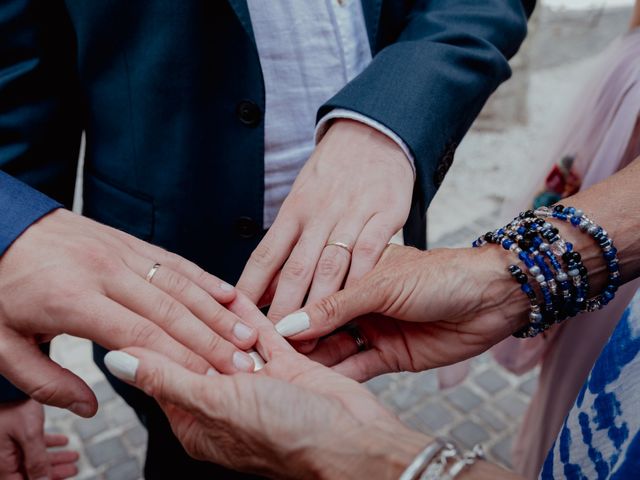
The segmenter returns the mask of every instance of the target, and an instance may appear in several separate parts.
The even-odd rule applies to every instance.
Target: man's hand
[[[414,181],[412,166],[400,147],[385,135],[370,127],[350,120],[338,120],[330,128],[298,176],[273,225],[252,255],[237,285],[254,302],[264,305],[271,303],[268,317],[274,322],[300,307],[307,296],[309,303],[338,291],[345,282],[349,285],[372,269],[392,236],[400,229],[408,217]],[[340,242],[352,249],[352,254],[345,248],[327,243]]]
[[[41,480],[46,479],[57,480],[71,477],[77,474],[76,462],[78,458],[77,452],[69,450],[49,452],[48,448],[65,446],[68,442],[67,436],[61,435],[49,435],[44,432],[44,413],[42,405],[33,400],[27,400],[0,405],[0,480],[7,480]]]
[[[283,319],[277,328],[290,332],[292,340],[301,341],[322,338],[310,357],[352,378],[363,381],[383,373],[398,371],[420,371],[457,362],[478,355],[527,323],[528,302],[506,270],[510,259],[509,253],[497,248],[477,249],[442,249],[422,252],[413,248],[390,245],[373,271],[351,286]],[[368,342],[369,350],[359,352],[353,336],[347,331],[334,331],[354,319],[354,323]]]
[[[80,416],[93,416],[97,407],[95,396],[82,380],[41,353],[36,344],[63,332],[90,339],[109,349],[138,345],[159,351],[192,370],[205,372],[211,365],[222,372],[253,371],[253,361],[243,350],[253,346],[257,337],[256,330],[222,306],[237,297],[234,289],[186,260],[116,230],[63,210],[57,210],[40,220],[21,235],[0,260],[0,372],[17,387],[39,402],[69,409]],[[161,265],[149,282],[145,279],[156,262]]]

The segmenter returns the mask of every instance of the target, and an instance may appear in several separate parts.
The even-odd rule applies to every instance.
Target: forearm
[[[335,458],[324,457],[322,463],[317,462],[318,468],[314,470],[318,473],[318,478],[327,479],[354,479],[367,478],[372,480],[377,479],[397,479],[425,447],[431,443],[434,439],[423,434],[411,430],[398,422],[393,424],[365,428],[356,435],[341,436],[340,441],[336,442],[335,451],[341,453]],[[455,480],[516,480],[522,478],[488,461],[479,461],[466,468],[457,476]]]

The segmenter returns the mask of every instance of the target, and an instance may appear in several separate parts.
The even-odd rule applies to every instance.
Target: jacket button
[[[249,217],[239,217],[236,222],[236,233],[242,238],[247,238],[245,239],[253,238],[259,234],[261,229],[256,221]]]
[[[252,101],[248,100],[244,100],[239,102],[236,109],[236,113],[241,123],[249,127],[256,127],[260,123],[262,115],[260,108],[257,104]]]

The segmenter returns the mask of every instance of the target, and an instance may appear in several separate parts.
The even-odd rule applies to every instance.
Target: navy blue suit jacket
[[[0,227],[0,256],[29,225],[60,205],[71,205],[81,132],[86,131],[83,214],[185,256],[211,272],[234,283],[261,236],[264,180],[264,85],[247,7],[243,0],[206,1],[200,0],[4,0],[0,5],[0,171]],[[526,33],[526,20],[535,2],[515,0],[362,0],[373,60],[363,72],[320,108],[319,116],[337,107],[363,113],[391,129],[403,139],[416,159],[417,178],[410,218],[405,227],[406,243],[425,248],[425,211],[450,163],[454,150],[489,96],[511,74],[507,59],[517,51]]]

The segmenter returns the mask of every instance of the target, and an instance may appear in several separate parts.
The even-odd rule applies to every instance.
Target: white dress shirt
[[[367,66],[371,60],[371,52],[361,4],[359,0],[247,0],[265,86],[265,159],[264,229],[271,226],[298,173],[313,151],[315,144],[327,129],[331,120],[337,118],[350,118],[367,124],[386,134],[402,148],[413,166],[413,160],[408,148],[396,134],[374,120],[352,111],[336,109],[323,117],[316,128],[315,121],[318,109]]]

